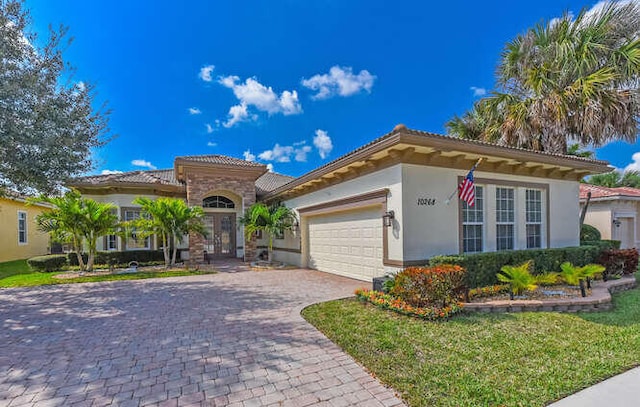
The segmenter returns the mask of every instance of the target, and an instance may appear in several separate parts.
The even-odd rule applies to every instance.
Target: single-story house
[[[50,249],[50,239],[49,234],[41,232],[37,229],[36,216],[49,209],[48,206],[39,204],[27,205],[26,197],[12,192],[7,192],[4,196],[0,196],[0,224],[3,226],[0,229],[0,262],[3,262],[28,258],[49,253]]]
[[[639,221],[638,215],[640,207],[640,189],[625,187],[610,188],[588,184],[580,184],[580,204],[582,209],[586,203],[588,194],[592,193],[585,217],[584,223],[593,226],[600,231],[603,239],[619,240],[622,248],[628,248],[639,247],[638,235]]]
[[[297,178],[270,173],[263,164],[217,155],[176,157],[173,169],[135,172],[79,178],[70,184],[91,198],[116,203],[122,219],[134,219],[140,212],[131,202],[136,195],[181,197],[191,205],[202,206],[206,213],[205,223],[210,232],[206,239],[192,234],[186,244],[191,259],[201,261],[205,254],[216,257],[239,257],[251,261],[267,243],[266,236],[246,239],[236,219],[255,201],[280,202],[297,211],[299,223],[293,232],[275,238],[274,258],[295,265],[365,280],[412,265],[422,264],[433,255],[519,249],[574,246],[579,244],[579,180],[587,175],[611,171],[606,162],[572,156],[544,153],[455,138],[414,130],[398,125],[389,133],[341,157]],[[475,173],[475,205],[469,206],[451,195],[475,163],[483,158]],[[154,241],[122,242],[115,237],[105,237],[105,249],[156,248]]]

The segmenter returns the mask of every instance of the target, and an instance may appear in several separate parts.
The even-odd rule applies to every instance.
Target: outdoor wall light
[[[613,219],[613,224],[615,227],[619,227],[621,226],[621,222],[620,220],[616,218],[617,219]]]
[[[292,230],[294,233],[298,231],[300,226],[299,221],[296,219],[292,225]]]
[[[383,225],[387,227],[391,227],[393,224],[393,219],[395,218],[395,214],[393,210],[385,212],[382,218],[383,220]]]

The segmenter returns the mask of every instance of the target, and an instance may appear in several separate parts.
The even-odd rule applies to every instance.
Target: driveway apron
[[[383,386],[351,358],[301,317],[300,310],[309,304],[352,295],[354,289],[367,283],[309,270],[256,271],[159,279],[66,285],[0,290],[0,406],[132,406],[155,405],[171,406],[194,405],[219,406],[386,406],[403,405],[392,390]]]

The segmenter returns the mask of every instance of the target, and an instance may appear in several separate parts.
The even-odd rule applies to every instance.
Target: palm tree
[[[115,211],[116,207],[110,203],[100,203],[88,198],[83,198],[82,212],[83,216],[83,234],[86,239],[88,251],[87,270],[92,272],[94,263],[95,255],[97,251],[97,242],[98,238],[112,233],[116,228],[119,222]]]
[[[78,257],[78,261],[81,271],[92,271],[97,247],[97,238],[110,233],[118,226],[118,218],[114,212],[115,206],[109,203],[100,203],[88,198],[83,198],[76,190],[72,190],[60,197],[51,197],[43,196],[30,200],[30,202],[39,202],[51,204],[52,209],[37,216],[36,220],[39,230],[50,233],[57,239],[70,242]],[[85,266],[82,255],[85,241],[88,252],[88,258]]]
[[[246,239],[249,240],[254,233],[260,231],[267,233],[269,237],[268,248],[268,257],[270,263],[272,261],[273,245],[273,237],[286,231],[292,230],[297,218],[295,212],[289,208],[281,204],[277,204],[268,206],[264,203],[256,203],[247,209],[244,216],[240,217],[238,221],[244,228]]]
[[[586,183],[612,188],[621,187],[625,187],[640,188],[640,172],[631,170],[621,173],[618,171],[613,171],[608,173],[593,175],[586,180]]]
[[[85,270],[85,264],[82,256],[84,236],[83,232],[82,197],[76,190],[70,190],[65,195],[58,197],[50,197],[43,195],[29,200],[29,203],[45,203],[51,205],[52,209],[38,215],[36,219],[38,230],[49,234],[55,239],[61,242],[70,243],[73,251],[76,253],[79,265],[81,270]]]
[[[497,89],[491,96],[477,101],[472,110],[461,117],[455,117],[447,123],[448,131],[455,136],[556,153],[566,153],[568,140],[597,147],[613,140],[635,142],[640,111],[638,88],[640,69],[640,7],[633,2],[609,2],[594,11],[583,10],[575,17],[569,14],[536,26],[506,45],[497,72]]]
[[[144,197],[138,197],[134,199],[133,203],[140,205],[144,216],[134,222],[134,226],[141,231],[142,235],[150,236],[154,234],[158,236],[162,243],[166,268],[175,264],[177,255],[177,244],[183,242],[184,236],[191,232],[195,232],[204,235],[206,234],[202,218],[204,214],[202,208],[198,207],[189,207],[183,200],[176,198],[159,198],[154,200]],[[173,241],[173,252],[171,256],[169,250],[171,241]]]

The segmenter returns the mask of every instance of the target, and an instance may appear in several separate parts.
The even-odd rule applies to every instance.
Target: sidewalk
[[[640,367],[638,367],[616,376],[590,387],[550,405],[549,407],[596,407],[604,406],[617,407],[636,406],[640,405]]]

